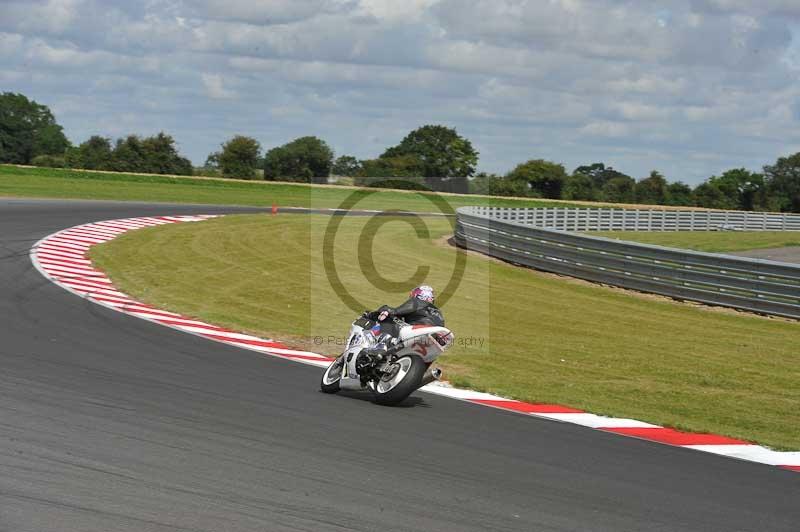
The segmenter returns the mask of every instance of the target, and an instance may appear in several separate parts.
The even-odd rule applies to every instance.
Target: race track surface
[[[317,391],[321,370],[212,342],[93,305],[48,282],[32,266],[27,251],[42,237],[69,226],[104,219],[152,215],[229,212],[236,209],[106,202],[0,200],[0,520],[0,531],[191,531],[494,530],[796,531],[800,522],[800,476],[789,471],[603,433],[577,426],[531,418],[421,393],[400,408],[378,407],[359,395],[326,396]]]
[[[800,246],[791,246],[787,247],[751,250],[737,252],[733,252],[730,254],[741,256],[760,259],[797,264],[800,264]]]

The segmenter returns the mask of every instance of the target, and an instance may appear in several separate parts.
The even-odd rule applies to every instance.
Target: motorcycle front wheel
[[[414,356],[405,356],[397,359],[392,366],[392,370],[383,375],[381,379],[373,384],[372,390],[377,403],[385,405],[392,405],[400,403],[404,400],[419,387],[426,369],[426,365],[420,357]]]
[[[320,388],[323,393],[337,393],[340,389],[340,383],[344,361],[344,357],[340,356],[333,361],[328,367],[321,378]]]

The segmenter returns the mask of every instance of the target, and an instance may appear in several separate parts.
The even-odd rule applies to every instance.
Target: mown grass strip
[[[699,231],[693,232],[683,231],[653,232],[631,231],[615,231],[610,232],[593,232],[585,234],[590,235],[663,246],[709,252],[729,252],[786,247],[793,246],[800,246],[800,232],[788,231],[766,231],[762,232],[746,231]]]
[[[41,168],[26,168],[9,165],[0,165],[0,196],[89,199],[257,206],[267,207],[272,205],[320,208],[338,208],[348,198],[358,200],[355,209],[404,210],[422,212],[439,212],[439,207],[430,201],[431,197],[443,199],[451,209],[468,205],[487,205],[517,207],[576,206],[568,203],[548,201],[495,198],[470,195],[417,193],[404,191],[343,187],[332,185],[323,186],[191,177],[179,177]]]
[[[462,283],[444,309],[448,323],[458,337],[458,344],[441,361],[452,383],[527,401],[563,404],[601,414],[633,418],[692,431],[706,431],[783,448],[800,449],[800,327],[798,323],[702,309],[657,298],[644,297],[527,270],[472,255],[467,257]],[[324,264],[335,267],[344,288],[366,307],[399,303],[419,266],[430,268],[424,279],[440,289],[452,276],[455,251],[441,242],[452,230],[446,220],[385,219],[375,230],[367,230],[369,219],[344,217],[341,221],[332,257],[322,257],[322,242],[331,217],[292,215],[247,215],[137,231],[94,249],[91,255],[124,291],[155,305],[243,331],[283,339],[300,346],[336,355],[354,313],[331,288]],[[359,252],[374,259],[374,270],[365,275],[359,263]]]

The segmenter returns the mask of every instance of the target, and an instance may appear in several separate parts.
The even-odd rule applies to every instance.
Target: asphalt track
[[[0,531],[192,531],[493,530],[797,531],[800,520],[800,477],[797,473],[604,433],[576,426],[531,418],[420,393],[402,407],[382,408],[356,395],[327,396],[318,392],[319,369],[211,342],[91,304],[46,281],[31,265],[27,252],[35,241],[57,230],[89,221],[147,215],[231,212],[236,209],[107,202],[0,200]]]
[[[790,246],[788,247],[774,248],[751,250],[730,253],[736,255],[760,259],[765,259],[775,261],[800,264],[800,246]]]

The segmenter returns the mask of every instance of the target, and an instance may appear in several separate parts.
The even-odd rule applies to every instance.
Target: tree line
[[[479,157],[469,141],[458,135],[454,129],[438,125],[426,125],[411,132],[397,145],[387,149],[376,159],[360,160],[347,154],[334,159],[334,152],[325,141],[313,136],[305,136],[266,151],[262,158],[260,143],[252,137],[236,136],[222,144],[220,150],[209,155],[201,172],[207,175],[218,175],[224,177],[289,181],[316,183],[328,183],[330,176],[346,179],[342,182],[365,186],[458,192],[469,193],[468,177],[473,175]]]
[[[471,183],[473,193],[497,195],[539,197],[543,198],[679,206],[694,206],[717,209],[789,212],[800,212],[800,152],[790,156],[779,158],[774,164],[765,166],[762,172],[753,172],[743,168],[730,169],[718,175],[712,176],[694,188],[680,181],[670,182],[659,172],[654,170],[648,176],[638,180],[601,163],[579,166],[570,175],[561,164],[539,159],[522,163],[503,176],[481,173]]]
[[[263,152],[261,144],[252,137],[238,135],[222,143],[219,150],[209,154],[203,167],[193,168],[190,161],[179,154],[174,138],[164,132],[148,137],[131,135],[115,140],[95,135],[77,146],[72,146],[49,108],[22,95],[7,92],[0,95],[0,162],[83,169],[182,175],[204,175],[234,178],[326,183],[332,178],[338,182],[355,185],[524,197],[732,209],[800,212],[800,153],[780,158],[757,173],[743,168],[730,169],[694,187],[680,181],[670,182],[656,170],[638,180],[600,162],[579,166],[569,174],[563,164],[541,159],[530,159],[503,175],[476,172],[479,154],[468,140],[457,133],[455,129],[440,125],[425,125],[410,132],[396,145],[388,148],[376,158],[362,160],[350,155],[336,156],[326,141],[313,136],[304,136]]]

